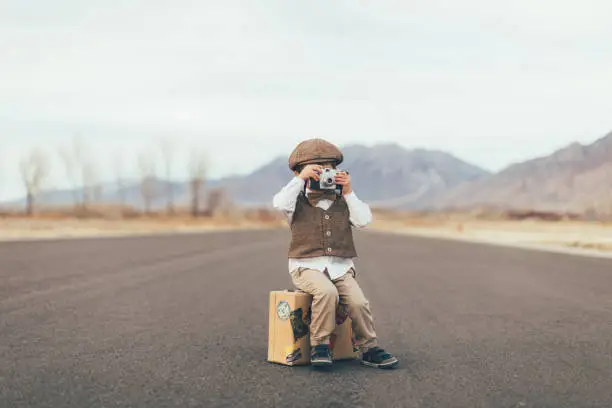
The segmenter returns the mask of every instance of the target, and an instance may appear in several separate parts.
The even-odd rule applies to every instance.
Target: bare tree
[[[172,174],[173,161],[175,156],[176,149],[175,148],[176,146],[173,139],[169,138],[161,140],[159,144],[160,149],[164,164],[166,185],[167,187],[166,191],[167,197],[167,210],[168,214],[174,214],[175,211],[174,206],[174,190],[173,185],[171,180]]]
[[[124,166],[123,157],[118,153],[113,155],[113,162],[116,182],[117,192],[119,196],[119,199],[122,205],[125,205],[127,200],[125,188],[125,182],[123,178],[124,176]]]
[[[38,194],[45,180],[49,176],[50,163],[48,158],[42,150],[34,148],[30,151],[27,156],[21,159],[20,164],[20,170],[22,179],[27,193],[26,212],[28,215],[32,215],[34,210],[34,204],[35,198]]]
[[[198,149],[192,149],[189,165],[189,179],[191,194],[191,199],[192,203],[191,208],[192,216],[197,217],[200,213],[200,201],[202,190],[206,180],[205,180],[207,169],[207,158],[204,152]]]
[[[81,164],[80,170],[83,183],[83,205],[84,207],[93,201],[96,201],[100,199],[101,191],[99,187],[99,181],[97,167],[92,157],[87,157]]]
[[[207,211],[206,211],[208,215],[213,216],[218,213],[221,208],[226,203],[227,199],[226,191],[222,187],[218,187],[209,191],[207,197]]]
[[[71,146],[63,146],[58,149],[59,155],[63,163],[66,176],[70,181],[73,197],[73,202],[76,207],[79,202],[79,190],[80,186],[78,177],[77,168],[74,151],[77,150],[79,146],[76,137],[75,137]]]
[[[140,189],[146,214],[151,213],[151,205],[153,201],[158,195],[156,172],[154,157],[150,152],[144,152],[139,157],[139,167],[141,176]]]
[[[80,135],[74,136],[70,145],[59,148],[60,157],[64,164],[67,177],[70,179],[73,190],[73,196],[75,205],[81,204],[84,209],[90,203],[95,196],[100,196],[101,192],[97,185],[99,181],[98,177],[97,166],[90,152],[86,147]]]

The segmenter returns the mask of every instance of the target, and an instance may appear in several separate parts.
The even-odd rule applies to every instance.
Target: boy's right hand
[[[319,180],[319,174],[320,174],[322,170],[322,166],[314,164],[308,164],[303,168],[298,177],[306,181],[310,178],[314,179],[315,180]]]

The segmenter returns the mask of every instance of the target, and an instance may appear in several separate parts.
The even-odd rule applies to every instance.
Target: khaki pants
[[[313,296],[310,330],[310,340],[311,346],[322,344],[329,344],[330,336],[336,326],[336,309],[340,303],[347,307],[352,322],[355,344],[363,352],[377,345],[377,341],[373,319],[369,304],[355,278],[355,270],[351,268],[344,276],[332,281],[326,271],[322,272],[314,269],[297,268],[290,273],[294,285],[299,289]]]

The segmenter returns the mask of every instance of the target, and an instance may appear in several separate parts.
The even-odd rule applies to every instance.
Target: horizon
[[[612,57],[606,39],[612,37],[607,18],[612,12],[612,4],[604,0],[592,0],[570,5],[544,0],[494,4],[483,0],[469,0],[460,6],[435,2],[408,4],[395,0],[371,4],[341,0],[332,4],[317,0],[304,5],[268,0],[255,4],[246,0],[210,1],[128,1],[114,7],[100,0],[84,3],[73,0],[59,0],[52,5],[40,0],[27,3],[0,2],[0,46],[8,51],[0,55],[0,201],[22,198],[24,191],[19,175],[18,161],[31,146],[41,146],[53,156],[48,188],[62,189],[69,185],[56,149],[80,134],[101,166],[101,182],[114,180],[117,156],[123,156],[125,177],[138,178],[136,154],[156,146],[159,137],[179,137],[174,179],[184,179],[189,150],[204,149],[210,158],[210,179],[247,174],[278,156],[287,156],[300,140],[319,136],[339,145],[353,144],[396,143],[407,149],[440,150],[494,173],[512,164],[548,155],[575,142],[588,145],[611,132]]]
[[[566,148],[575,143],[577,143],[583,146],[587,146],[603,138],[612,136],[612,131],[586,142],[582,142],[574,141],[559,147],[545,154],[529,157],[524,160],[509,163],[501,168],[495,170],[491,170],[461,158],[448,151],[418,147],[408,148],[395,141],[383,142],[375,142],[369,145],[361,143],[349,143],[337,146],[343,149],[349,147],[363,147],[372,148],[378,146],[398,146],[408,151],[422,150],[432,152],[442,152],[447,153],[458,159],[488,172],[492,175],[496,174],[506,169],[511,166],[547,157],[558,151]],[[226,177],[239,176],[246,176],[277,160],[288,158],[288,154],[285,156],[278,155],[270,158],[265,162],[248,170],[241,173],[223,174],[216,177],[208,177],[206,181],[217,181]],[[5,203],[14,202],[25,199],[25,189],[24,192],[4,199],[0,193],[0,204]],[[74,189],[69,185],[64,185],[60,187],[54,186],[44,188],[42,192],[59,191],[73,191]],[[127,176],[122,179],[123,182],[135,183],[139,182],[139,175]],[[188,178],[185,174],[184,177],[170,177],[170,182],[183,183],[188,182]],[[95,183],[97,185],[116,184],[117,179],[102,179]],[[167,181],[163,173],[162,164],[160,161],[160,170],[155,178],[162,181]],[[291,171],[287,167],[287,176],[291,178]]]

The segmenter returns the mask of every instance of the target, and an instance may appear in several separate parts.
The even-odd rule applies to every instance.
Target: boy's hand
[[[322,166],[314,164],[309,164],[304,167],[298,176],[300,178],[306,181],[311,178],[315,180],[319,180],[319,175],[322,170]]]
[[[351,179],[349,174],[345,172],[338,172],[335,180],[337,184],[343,185],[342,192],[343,195],[350,194],[352,191],[351,183]]]

